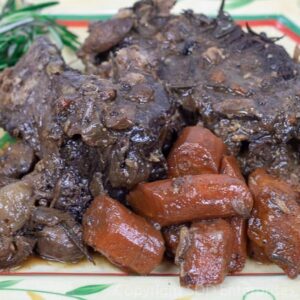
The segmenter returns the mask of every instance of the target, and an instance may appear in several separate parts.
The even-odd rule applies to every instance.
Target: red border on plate
[[[113,276],[111,277],[120,276],[139,276],[139,275],[124,273],[111,272],[95,273],[89,273],[81,272],[83,273],[77,272],[78,273],[70,272],[71,273],[65,272],[2,272],[1,271],[0,276],[58,276],[56,275],[63,276]],[[286,275],[282,272],[265,272],[261,273],[243,273],[229,274],[228,276],[238,277],[249,276],[257,277],[262,276],[284,276]],[[153,273],[146,276],[149,277],[155,277],[159,276],[168,277],[176,277],[180,275],[177,273]]]

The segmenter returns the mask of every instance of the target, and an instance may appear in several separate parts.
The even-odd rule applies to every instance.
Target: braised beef
[[[152,169],[165,169],[165,160],[162,154],[161,150],[169,130],[170,117],[174,112],[172,101],[161,84],[155,80],[151,74],[130,73],[115,82],[100,79],[96,76],[90,75],[84,75],[67,67],[63,61],[57,49],[44,38],[40,38],[14,68],[6,70],[0,76],[0,96],[2,100],[0,104],[0,123],[12,134],[20,137],[30,145],[40,159],[51,160],[55,156],[64,160],[75,151],[74,140],[84,141],[83,152],[77,157],[78,161],[90,166],[78,166],[74,163],[80,175],[84,177],[86,172],[90,177],[93,173],[90,167],[102,172],[105,186],[109,184],[114,188],[129,188],[141,181],[148,179],[152,173]],[[82,160],[82,156],[87,156],[91,159]]]
[[[296,245],[299,239],[298,216],[294,216],[298,209],[299,193],[300,149],[300,73],[300,67],[275,40],[248,28],[247,33],[235,24],[230,16],[223,11],[224,0],[217,18],[211,18],[188,10],[179,15],[169,14],[175,0],[141,0],[131,8],[121,10],[113,20],[91,24],[90,33],[79,53],[86,66],[88,75],[67,67],[57,48],[45,38],[39,38],[15,67],[7,69],[0,74],[0,125],[19,141],[4,150],[0,160],[0,269],[15,267],[34,252],[46,259],[67,262],[75,262],[89,255],[82,241],[82,217],[94,197],[108,194],[127,205],[126,196],[131,189],[141,182],[165,179],[168,173],[165,157],[169,153],[175,139],[184,126],[198,124],[211,130],[227,144],[229,154],[238,158],[245,176],[258,167],[263,167],[290,183],[292,188],[287,191],[280,185],[253,193],[255,200],[248,231],[254,257],[265,258],[280,265],[290,277],[295,277],[300,270]],[[182,284],[195,287],[222,281],[227,270],[225,266],[230,259],[234,262],[231,271],[239,270],[244,264],[245,242],[235,246],[234,256],[227,255],[232,244],[224,237],[225,255],[213,281],[202,281],[202,270],[197,267],[199,278],[185,277]],[[227,213],[215,215],[210,209],[204,217],[226,217],[238,214],[248,216],[252,206],[251,196],[248,192],[246,209],[236,206]],[[154,204],[137,193],[133,202],[131,193],[131,205],[143,208]],[[222,150],[213,172],[218,174],[219,168],[226,173],[235,169],[235,162],[228,171],[228,161],[221,161]],[[205,220],[201,238],[207,239],[208,254],[214,231],[210,231]],[[162,226],[191,220],[182,218],[182,211],[177,211],[175,220],[163,222]],[[252,175],[252,188],[264,183],[262,178]],[[182,251],[176,260],[195,263]],[[269,224],[263,230],[255,224],[257,220],[265,220]],[[163,246],[161,242],[155,265],[161,260]],[[142,213],[154,221],[158,215],[149,215],[149,207]],[[235,181],[246,188],[243,181],[227,177],[228,183]],[[186,230],[192,240],[198,229]],[[176,179],[171,192],[177,193],[178,183]],[[143,183],[137,186],[157,186],[158,183]],[[275,223],[271,220],[274,216],[283,222]],[[245,222],[239,218],[240,228],[244,228]],[[140,273],[148,273],[150,269],[140,271],[131,268]],[[286,247],[281,254],[279,245]],[[215,263],[211,258],[207,267]],[[202,255],[196,248],[190,250]],[[271,241],[266,247],[264,240]],[[275,231],[276,237],[271,239]]]
[[[14,236],[4,236],[0,235],[0,270],[4,270],[19,266],[25,260],[32,254],[34,245],[35,245],[35,240],[29,237],[19,236],[20,235]]]
[[[0,176],[15,178],[19,178],[30,171],[34,163],[35,158],[34,157],[34,153],[32,149],[28,145],[19,141],[10,145],[4,149],[4,153],[0,157]]]
[[[82,229],[79,223],[78,223],[67,213],[62,212],[58,210],[46,207],[39,207],[32,213],[31,224],[32,228],[36,230],[35,237],[37,238],[36,251],[40,257],[48,260],[52,260],[62,262],[76,262],[82,259],[85,255],[89,257],[86,249],[83,244],[82,235]]]
[[[258,34],[248,27],[247,31],[242,30],[223,9],[223,3],[217,17],[212,18],[187,10],[179,15],[171,15],[168,10],[174,2],[173,0],[166,1],[142,0],[126,11],[121,10],[114,20],[116,28],[122,28],[122,24],[130,18],[134,21],[131,29],[122,40],[112,46],[110,52],[106,47],[107,59],[99,63],[94,63],[95,58],[102,51],[95,51],[93,56],[84,49],[96,49],[95,40],[90,39],[105,25],[101,22],[90,27],[90,34],[82,48],[81,55],[87,67],[87,71],[105,78],[113,78],[116,70],[126,71],[133,66],[153,74],[165,83],[171,96],[175,98],[187,124],[191,125],[198,121],[211,130],[225,141],[231,154],[238,157],[246,176],[257,167],[265,167],[272,173],[288,181],[299,189],[300,157],[299,153],[300,137],[299,133],[300,69],[299,64],[294,62],[283,47],[276,44],[276,39],[267,37],[264,33]]]

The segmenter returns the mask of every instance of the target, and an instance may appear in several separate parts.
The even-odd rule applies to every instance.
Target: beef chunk
[[[149,74],[128,74],[128,78],[113,82],[109,80],[102,80],[92,75],[84,75],[67,67],[60,56],[57,49],[44,38],[40,38],[14,68],[4,71],[0,78],[0,96],[3,100],[0,105],[0,123],[12,134],[20,137],[33,148],[37,156],[41,159],[51,160],[53,156],[66,160],[69,154],[80,151],[75,149],[74,140],[83,141],[84,145],[78,146],[84,151],[74,159],[80,162],[80,167],[75,163],[70,163],[79,173],[83,178],[86,172],[90,174],[98,169],[103,175],[105,186],[110,186],[114,188],[129,188],[141,181],[146,180],[152,175],[152,169],[160,170],[163,177],[165,166],[165,160],[162,154],[161,150],[169,130],[170,118],[174,112],[174,107],[163,86],[159,83]],[[81,165],[88,162],[86,166]]]
[[[34,206],[32,198],[32,187],[30,184],[20,181],[18,181],[5,186],[0,189],[0,235],[12,235],[24,226],[29,219]]]
[[[36,251],[41,258],[62,262],[76,262],[82,259],[84,255],[88,255],[82,240],[82,227],[68,214],[55,209],[44,207],[38,207],[33,213],[31,218],[32,228],[36,230],[35,236],[37,237]]]
[[[19,266],[25,260],[32,254],[34,245],[35,245],[35,240],[31,238],[26,237],[17,235],[18,236],[0,236],[0,270],[4,270]]]
[[[27,145],[19,141],[18,142],[10,145],[5,149],[3,154],[0,158],[0,176],[15,178],[19,178],[30,171],[33,165],[34,161],[34,153],[32,149]]]
[[[188,125],[193,125],[198,121],[225,141],[231,155],[237,156],[243,168],[243,172],[246,176],[257,167],[265,167],[272,173],[290,182],[295,188],[299,188],[299,179],[298,175],[300,168],[299,143],[300,138],[299,134],[300,68],[289,56],[284,48],[275,43],[276,39],[269,38],[264,34],[257,34],[250,29],[246,32],[236,25],[228,14],[224,13],[223,6],[215,19],[188,10],[179,15],[170,15],[167,9],[159,9],[158,1],[145,0],[137,3],[125,14],[134,20],[134,24],[124,39],[112,47],[106,60],[98,64],[93,64],[90,57],[84,56],[87,70],[104,78],[114,78],[116,71],[121,72],[134,68],[154,74],[168,86],[169,93],[176,101]],[[88,37],[83,47],[83,51],[91,44]],[[175,1],[164,1],[167,8]],[[124,12],[120,12],[117,18],[124,18]],[[91,28],[91,37],[97,30]]]

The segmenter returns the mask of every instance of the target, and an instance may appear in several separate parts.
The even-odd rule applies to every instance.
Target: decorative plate
[[[166,262],[148,276],[135,276],[124,273],[112,265],[104,258],[99,256],[96,260],[96,265],[84,262],[75,265],[55,263],[35,258],[28,261],[20,268],[7,273],[0,274],[0,299],[19,300],[27,299],[36,300],[67,299],[90,300],[95,299],[150,300],[191,300],[198,299],[217,300],[221,299],[240,300],[300,300],[300,279],[290,280],[275,265],[262,265],[249,260],[243,272],[227,277],[222,285],[201,290],[197,292],[180,287],[176,267]],[[296,45],[300,43],[300,0],[226,0],[226,10],[230,12],[239,24],[245,25],[247,21],[256,32],[264,31],[271,36],[285,36],[280,42],[292,56]],[[134,1],[130,0],[116,0],[112,1],[98,0],[81,1],[71,0],[60,0],[60,6],[49,9],[47,13],[56,16],[59,22],[66,25],[80,36],[83,41],[87,33],[87,27],[90,21],[109,18],[120,7],[131,6]],[[178,0],[173,12],[178,12],[188,8],[210,15],[215,15],[221,0]],[[0,148],[10,140],[8,135],[0,131]],[[65,52],[65,58],[70,64],[77,64],[76,59]],[[0,6],[4,1],[0,0]]]

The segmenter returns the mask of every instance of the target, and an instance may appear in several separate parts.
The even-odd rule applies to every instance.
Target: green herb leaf
[[[30,46],[37,37],[41,35],[48,35],[55,44],[60,48],[66,46],[75,52],[80,44],[76,35],[71,32],[65,27],[57,23],[54,17],[42,15],[40,14],[40,10],[58,4],[58,2],[54,1],[33,5],[29,5],[18,8],[15,0],[7,0],[0,16],[0,71],[7,67],[12,66],[17,63],[20,58],[27,52]]]
[[[98,293],[111,286],[109,285],[111,284],[101,284],[97,285],[89,285],[80,287],[76,289],[72,290],[68,292],[66,292],[66,295],[78,296],[87,295]]]
[[[1,281],[0,284],[0,289],[6,288],[14,285],[21,281],[22,280],[9,280],[5,281]]]
[[[5,132],[3,136],[0,139],[0,149],[1,149],[7,144],[12,144],[16,142],[16,139],[12,137],[6,132]],[[20,281],[18,280],[10,280],[8,281],[4,281],[0,282],[0,288],[2,288],[2,285],[1,284],[8,282],[8,283],[11,282],[16,282],[12,284],[14,284]]]
[[[8,0],[5,4],[2,9],[2,14],[4,14],[10,11],[12,11],[16,9],[16,1],[14,0]]]

